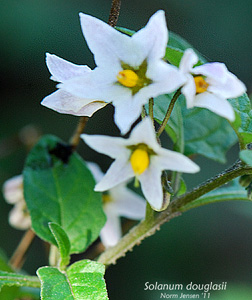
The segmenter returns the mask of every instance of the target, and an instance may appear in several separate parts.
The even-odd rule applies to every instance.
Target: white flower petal
[[[142,104],[139,102],[134,97],[130,97],[132,98],[128,100],[127,105],[125,105],[125,101],[123,101],[120,97],[118,101],[114,102],[115,110],[114,119],[116,124],[120,130],[122,134],[126,134],[130,129],[133,123],[137,120],[141,113],[142,109]]]
[[[80,12],[80,17],[83,34],[90,49],[94,55],[95,61],[98,66],[104,66],[108,68],[108,70],[114,65],[120,66],[121,61],[131,64],[137,62],[141,65],[141,60],[139,63],[139,54],[142,57],[140,50],[140,48],[132,53],[132,41],[131,37],[121,33],[104,22],[94,17],[81,13]]]
[[[5,199],[7,203],[12,204],[14,204],[24,200],[23,191],[23,177],[22,175],[18,175],[9,179],[4,183],[3,188],[3,194]]]
[[[122,235],[121,229],[121,225],[119,217],[113,213],[112,213],[105,209],[105,213],[107,217],[107,220],[104,227],[102,229],[100,233],[100,237],[102,242],[106,248],[111,247],[117,244],[120,239]]]
[[[148,169],[139,176],[139,179],[143,193],[146,199],[155,210],[159,210],[162,208],[163,200],[163,191],[161,181],[161,175],[162,173],[160,169],[151,164]]]
[[[226,99],[213,94],[211,93],[206,92],[196,95],[195,99],[194,106],[206,108],[219,115],[231,121],[235,121],[235,116],[234,111],[230,103]]]
[[[92,135],[82,134],[81,137],[85,142],[85,143],[96,151],[100,153],[102,153],[109,156],[113,158],[122,157],[124,157],[128,155],[129,151],[125,146],[126,144],[126,140],[122,138],[118,137],[114,137],[99,135]]]
[[[143,120],[133,129],[127,142],[128,145],[136,145],[140,143],[143,143],[147,145],[152,149],[155,151],[161,148],[157,142],[156,136],[151,119],[147,117]]]
[[[87,165],[93,176],[96,182],[99,182],[101,180],[104,175],[99,166],[95,163],[91,162],[87,162]]]
[[[208,91],[220,96],[220,97],[227,98],[233,98],[238,97],[245,93],[246,92],[246,88],[244,84],[233,74],[229,72],[226,76],[226,80],[225,83],[214,83],[208,87]]]
[[[212,82],[225,83],[227,79],[227,76],[229,72],[226,67],[225,64],[216,62],[211,62],[213,63],[206,63],[206,64],[195,67],[192,71],[193,74],[202,75],[206,76],[207,77],[207,81],[210,85]]]
[[[146,26],[142,29],[137,32],[132,36],[132,40],[139,45],[142,50],[143,56],[143,60],[148,57],[148,61],[155,59],[160,59],[164,57],[168,40],[168,32],[166,24],[165,15],[164,11],[159,10],[150,18]]]
[[[192,70],[194,65],[198,62],[198,57],[194,51],[190,48],[186,49],[181,59],[179,67],[180,71],[186,74],[187,73],[191,73]]]
[[[168,64],[161,60],[158,61],[150,62],[147,71],[146,76],[153,81],[153,82],[138,92],[140,93],[144,93],[147,98],[155,97],[162,94],[169,93],[173,92],[186,82],[186,78],[179,69],[174,66]]]
[[[76,65],[61,58],[55,55],[50,54],[46,52],[46,63],[49,70],[52,75],[52,79],[59,82],[63,82],[64,81],[75,77],[82,76],[87,73],[91,71],[89,67],[87,66],[80,65]]]
[[[9,215],[9,221],[10,225],[17,229],[24,230],[26,230],[30,228],[31,226],[31,219],[29,215],[24,213],[23,208],[24,210],[24,206],[26,205],[24,201],[17,203],[10,212]]]
[[[107,73],[103,68],[97,68],[85,76],[74,78],[56,86],[78,97],[84,98],[95,99],[99,101],[111,102],[116,101],[121,101],[127,103],[132,96],[131,90],[116,83],[116,75],[111,73],[108,69]]]
[[[125,156],[123,157],[117,158],[112,164],[102,179],[95,187],[95,191],[105,191],[110,189],[123,182],[127,182],[130,178],[134,177],[134,173],[130,164],[128,160],[130,156]]]
[[[181,92],[185,97],[186,99],[187,108],[192,108],[194,105],[194,101],[196,93],[196,88],[194,79],[192,75],[188,74],[187,77],[188,78],[186,84],[182,87]]]
[[[86,116],[90,117],[98,110],[102,108],[107,105],[107,103],[100,101],[95,101],[93,100],[76,97],[69,93],[62,90],[59,90],[55,92],[44,98],[41,104],[60,113],[71,114],[71,115],[80,116]]]
[[[157,168],[161,168],[163,170],[168,170],[181,172],[190,173],[195,173],[199,171],[200,170],[199,166],[189,159],[189,158],[182,154],[177,152],[168,150],[163,148],[160,148],[159,153],[158,151],[157,156],[153,156],[152,160],[152,164],[156,166]]]
[[[137,220],[143,219],[145,217],[145,213],[146,203],[143,198],[125,186],[125,184],[120,184],[109,191],[111,197],[114,201],[113,205],[115,208],[118,214],[119,215],[130,219]]]

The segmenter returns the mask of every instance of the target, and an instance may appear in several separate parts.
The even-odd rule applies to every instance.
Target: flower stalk
[[[170,117],[175,104],[177,100],[181,93],[181,89],[180,89],[178,90],[177,90],[173,97],[174,98],[172,98],[167,111],[164,119],[163,120],[163,121],[157,133],[158,138],[164,130]]]

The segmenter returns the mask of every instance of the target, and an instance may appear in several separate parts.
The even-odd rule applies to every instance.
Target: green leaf
[[[61,226],[66,233],[70,241],[71,245],[70,253],[78,253],[84,251],[98,236],[105,222],[105,216],[102,207],[102,203],[101,194],[94,191],[95,182],[91,173],[82,159],[77,153],[72,153],[70,147],[54,136],[44,136],[35,146],[28,155],[24,170],[24,194],[31,217],[32,221],[32,226],[37,235],[43,239],[57,246],[55,239],[48,226],[49,221],[55,223]]]
[[[239,154],[241,160],[245,162],[247,164],[251,166],[252,166],[252,150],[242,150]]]
[[[191,48],[195,51],[199,58],[199,63],[198,61],[197,65],[200,65],[207,62],[207,60],[189,43],[184,39],[177,34],[173,33],[174,32],[169,31],[169,38],[167,48],[166,47],[165,59],[172,64],[178,67],[181,59],[184,53],[184,52],[187,48]],[[135,32],[135,31],[128,29],[120,27],[116,27],[117,30],[130,36],[132,36]]]
[[[178,140],[183,132],[184,137],[184,154],[186,155],[199,154],[216,161],[223,163],[226,161],[225,154],[228,149],[237,142],[236,135],[227,121],[227,120],[217,115],[206,109],[197,108],[187,109],[185,104],[185,100],[182,94],[178,99],[176,103],[170,119],[165,129],[175,144],[178,143]],[[159,122],[163,120],[171,99],[172,95],[163,95],[156,98],[154,102],[154,116]],[[182,130],[181,124],[183,124],[183,129]],[[181,119],[183,119],[183,123],[182,123]]]
[[[5,254],[1,248],[0,251],[0,270],[2,271],[13,272],[13,271],[11,267],[8,263],[8,259],[6,255]]]
[[[69,264],[70,258],[70,253],[71,245],[69,239],[67,235],[61,226],[55,223],[52,223],[52,222],[48,224],[51,231],[57,243],[59,250],[61,258],[60,263],[60,268],[62,269]]]
[[[24,286],[40,288],[40,283],[37,277],[35,276],[30,276],[13,273],[6,272],[2,271],[0,271],[0,291],[3,286]]]
[[[200,65],[206,63],[207,61],[193,46],[184,39],[178,35],[174,33],[169,31],[169,37],[168,44],[166,50],[165,59],[172,64],[178,67],[179,67],[180,61],[186,49],[191,48],[195,51],[199,58],[197,65]]]
[[[243,95],[237,98],[231,99],[229,99],[229,101],[233,107],[236,112],[236,119],[235,121],[231,123],[231,125],[235,131],[238,137],[241,149],[245,149],[247,144],[252,142],[252,114],[251,103],[249,98],[247,94],[243,94]]]
[[[187,204],[180,209],[182,211],[187,211],[187,210],[201,206],[212,203],[225,201],[238,200],[248,201],[247,191],[242,187],[240,185],[238,181],[238,179],[234,179],[231,184],[227,186],[226,185],[222,187],[210,192],[191,202]]]
[[[60,272],[57,268],[49,267],[43,267],[38,269],[37,273],[41,281],[42,286],[41,295],[41,300],[66,300],[64,299],[73,300],[106,300],[108,299],[105,282],[103,276],[104,276],[105,268],[102,264],[92,261],[87,260],[83,260],[75,263],[68,268],[66,272]]]

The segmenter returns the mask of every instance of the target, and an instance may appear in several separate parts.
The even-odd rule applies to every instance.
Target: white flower
[[[198,61],[198,57],[192,49],[187,49],[182,57],[179,68],[180,70],[187,78],[186,84],[182,87],[181,92],[185,96],[188,108],[199,107],[207,108],[215,113],[232,121],[234,121],[235,117],[234,111],[227,99],[230,98],[234,98],[242,95],[246,90],[245,85],[233,74],[226,68],[225,64],[216,62],[208,63],[199,66],[193,67]]]
[[[107,172],[100,182],[95,187],[95,191],[105,191],[136,176],[140,183],[144,196],[150,204],[155,210],[161,210],[163,207],[163,190],[161,182],[161,178],[162,170],[168,169],[174,171],[193,173],[199,171],[199,167],[193,162],[182,154],[162,148],[157,142],[155,132],[150,119],[146,118],[133,129],[129,138],[125,139],[117,137],[112,137],[96,135],[89,135],[83,134],[81,136],[88,145],[98,152],[105,154],[115,159]]]
[[[120,239],[122,235],[121,225],[120,220],[120,216],[125,217],[129,219],[138,220],[143,219],[145,215],[145,211],[146,203],[143,198],[138,195],[131,190],[126,187],[125,183],[117,185],[117,186],[108,190],[106,194],[103,194],[103,208],[107,218],[106,224],[101,231],[100,236],[101,240],[105,247],[111,247],[117,244]],[[88,166],[97,182],[100,181],[104,174],[101,171],[99,167],[96,164],[88,162]]]
[[[44,98],[41,104],[56,111],[60,113],[70,114],[78,116],[85,116],[92,117],[93,113],[107,105],[104,101],[99,101],[77,97],[72,94],[65,91],[60,88],[55,92]],[[52,75],[51,79],[58,82],[63,83],[67,80],[85,76],[92,71],[90,68],[86,66],[76,65],[54,55],[47,53],[46,58],[47,67]]]
[[[31,226],[31,219],[27,209],[23,194],[23,177],[22,175],[18,175],[6,181],[3,186],[3,194],[5,199],[7,203],[15,205],[14,206],[14,208],[10,211],[9,218],[9,222],[14,228],[24,230],[29,229]]]
[[[150,19],[146,26],[137,32],[131,37],[120,32],[98,19],[85,14],[80,14],[82,30],[87,43],[94,56],[97,67],[92,71],[65,81],[59,87],[71,94],[81,98],[96,99],[107,102],[112,102],[115,108],[115,121],[122,133],[126,133],[130,128],[132,124],[139,116],[142,110],[142,106],[148,102],[149,98],[174,91],[182,85],[185,81],[184,75],[175,67],[170,65],[162,60],[165,54],[168,38],[168,32],[165,19],[164,11],[157,11]]]

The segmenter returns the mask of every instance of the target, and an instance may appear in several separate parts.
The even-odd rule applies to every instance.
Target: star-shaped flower
[[[139,220],[143,219],[145,215],[145,211],[146,203],[143,198],[138,195],[127,187],[125,183],[122,183],[113,188],[112,188],[103,194],[103,208],[107,218],[106,224],[101,231],[100,236],[101,240],[105,247],[111,247],[117,244],[122,236],[122,231],[121,227],[120,216],[135,220]],[[96,164],[88,162],[88,166],[97,182],[101,180],[104,175],[100,169]]]
[[[95,99],[107,102],[112,102],[115,108],[115,121],[122,133],[126,133],[139,116],[143,105],[147,103],[150,98],[163,94],[173,92],[185,82],[185,77],[177,68],[165,62],[163,58],[165,54],[168,37],[168,32],[165,19],[164,11],[157,11],[150,19],[146,26],[131,36],[123,34],[97,18],[81,13],[80,15],[82,30],[87,43],[94,56],[97,67],[92,71],[86,71],[84,75],[75,76],[68,80],[64,80],[58,87],[74,96],[86,99]]]
[[[92,117],[93,113],[107,105],[104,101],[98,101],[91,99],[87,99],[80,97],[74,96],[74,95],[59,88],[59,90],[55,92],[44,98],[41,104],[58,112],[68,114],[79,116],[85,116]],[[81,76],[87,76],[91,71],[90,67],[80,65],[76,65],[54,55],[47,53],[46,58],[47,67],[52,75],[51,79],[58,82],[63,83],[68,80],[77,78]]]
[[[235,117],[234,111],[227,99],[230,98],[234,98],[242,95],[246,90],[245,85],[233,74],[226,68],[225,64],[216,62],[208,63],[199,66],[193,67],[198,61],[198,57],[192,49],[187,49],[182,57],[179,68],[183,74],[187,77],[187,81],[181,89],[182,94],[184,94],[188,108],[199,107],[207,108],[215,113],[232,121],[234,121]]]
[[[14,206],[14,207],[10,212],[9,217],[9,221],[10,225],[17,229],[25,230],[30,228],[31,226],[31,219],[29,214],[27,208],[23,194],[23,177],[22,175],[18,175],[6,181],[3,186],[3,194],[5,199],[7,203],[15,205]]]
[[[125,139],[118,137],[112,137],[96,135],[80,135],[90,147],[99,152],[107,155],[115,159],[107,172],[100,182],[95,187],[95,191],[105,191],[136,176],[140,183],[144,196],[150,204],[155,210],[161,210],[163,207],[163,189],[161,181],[162,170],[168,169],[168,170],[191,173],[199,172],[199,167],[187,157],[179,153],[162,148],[158,143],[156,139],[156,135],[150,119],[146,118],[136,126],[132,131],[129,138]]]

